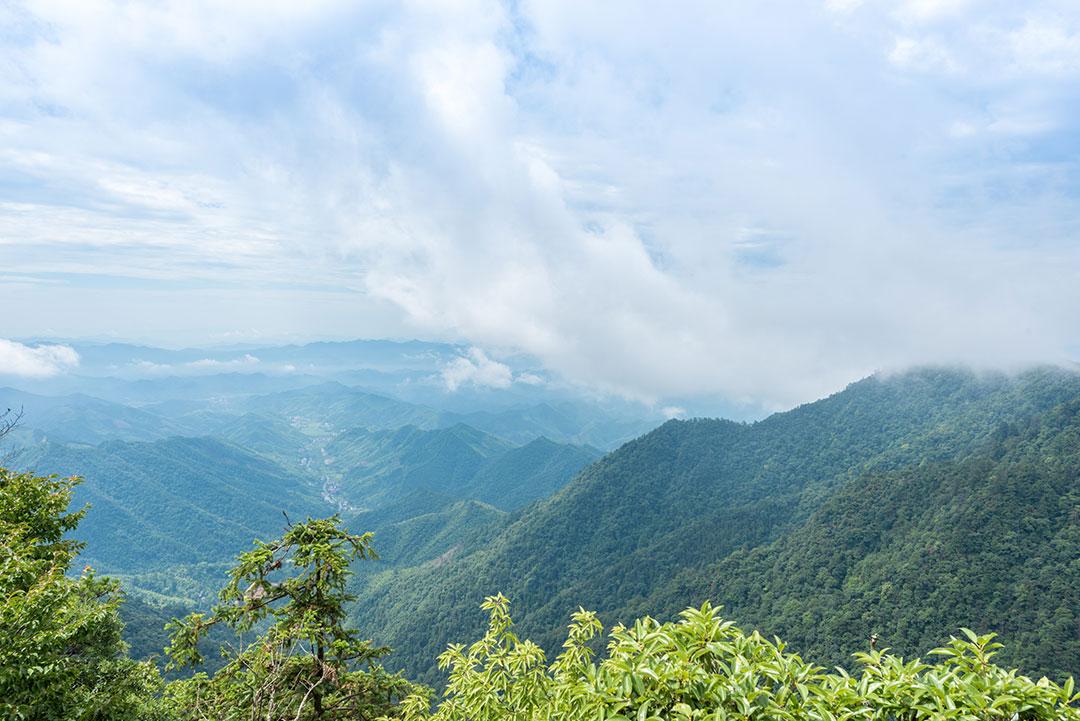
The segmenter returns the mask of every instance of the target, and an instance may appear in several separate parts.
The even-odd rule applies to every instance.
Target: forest
[[[648,615],[673,621],[681,610],[707,601],[724,606],[738,621],[788,640],[826,666],[840,665],[872,633],[907,658],[945,641],[961,624],[997,632],[1013,640],[1002,657],[1035,673],[1058,677],[1074,673],[1080,661],[1080,517],[1078,509],[1080,379],[1074,374],[1046,369],[1013,376],[982,375],[945,369],[926,369],[890,377],[865,379],[828,398],[748,425],[717,420],[672,421],[592,463],[560,492],[513,517],[484,547],[441,564],[420,563],[357,584],[357,619],[380,629],[412,677],[436,684],[443,676],[431,660],[449,643],[483,632],[485,620],[476,610],[486,595],[501,591],[514,600],[519,627],[550,655],[559,651],[563,621],[580,606],[593,610],[609,625]]]
[[[1071,677],[1060,685],[1043,677],[1037,681],[994,663],[1002,644],[965,628],[928,654],[935,661],[906,660],[877,647],[875,637],[864,650],[852,653],[858,672],[828,671],[790,651],[783,641],[743,631],[708,603],[682,611],[677,621],[664,623],[645,617],[611,629],[601,657],[595,649],[603,629],[594,612],[575,612],[560,652],[549,664],[541,647],[515,634],[507,600],[502,594],[484,600],[489,619],[485,634],[471,645],[453,644],[437,659],[449,678],[438,702],[431,690],[385,670],[378,660],[390,652],[346,625],[347,581],[351,561],[375,558],[371,533],[356,535],[341,527],[340,518],[310,519],[290,526],[278,540],[262,541],[239,556],[213,610],[170,622],[169,669],[200,662],[199,640],[216,624],[256,633],[246,644],[222,646],[223,665],[216,671],[164,682],[154,662],[131,660],[121,636],[119,585],[86,567],[77,577],[68,573],[81,544],[64,536],[75,529],[85,512],[68,510],[75,480],[0,470],[0,590],[0,712],[11,719],[377,719],[674,719],[1080,719],[1079,697]]]

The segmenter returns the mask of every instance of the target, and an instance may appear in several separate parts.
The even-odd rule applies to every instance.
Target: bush
[[[779,639],[769,641],[756,632],[746,634],[709,605],[684,611],[679,622],[660,623],[646,616],[631,627],[617,626],[609,634],[607,657],[596,663],[592,646],[602,629],[594,614],[583,610],[575,615],[561,655],[548,666],[539,646],[514,636],[507,598],[500,595],[486,600],[491,622],[483,638],[469,647],[453,645],[438,660],[450,676],[443,699],[433,711],[428,697],[414,694],[405,701],[405,721],[610,720],[662,721],[669,719],[792,721],[800,720],[931,721],[1064,721],[1080,718],[1072,678],[1060,686],[1044,678],[1035,681],[991,662],[1000,644],[965,629],[962,636],[931,652],[940,662],[907,661],[878,650],[855,654],[863,670],[857,677],[838,669],[832,673],[791,653]]]

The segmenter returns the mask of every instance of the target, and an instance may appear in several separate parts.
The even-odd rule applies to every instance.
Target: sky
[[[383,337],[458,341],[489,355],[530,353],[558,378],[652,403],[704,393],[779,408],[818,397],[868,373],[930,362],[1000,368],[1073,360],[1080,346],[1080,7],[1072,0],[827,0],[719,2],[420,1],[0,2],[0,365],[13,372],[67,372],[79,363],[62,347],[33,347],[26,338],[121,338],[170,346]]]

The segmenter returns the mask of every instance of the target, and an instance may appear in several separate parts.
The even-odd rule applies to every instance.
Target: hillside
[[[244,399],[236,403],[237,410],[276,415],[286,419],[309,434],[333,432],[349,428],[392,429],[407,425],[429,428],[438,426],[442,414],[433,409],[366,392],[334,382],[329,382],[298,389]]]
[[[283,419],[251,413],[246,413],[238,417],[230,418],[219,425],[216,429],[216,436],[272,459],[288,467],[295,465],[308,454],[312,440]]]
[[[425,492],[448,498],[479,500],[505,510],[513,510],[534,500],[551,495],[586,465],[600,455],[595,449],[557,443],[541,438],[519,447],[463,424],[431,430],[408,426],[390,430],[355,429],[341,433],[323,446],[321,472],[333,480],[336,496],[359,509],[370,510],[396,503],[417,492]]]
[[[424,430],[410,424],[396,429],[371,431],[360,427],[338,435],[324,446],[324,466],[339,473],[339,494],[346,500],[363,508],[376,508],[401,498],[416,490],[427,490],[450,496],[463,497],[464,486],[478,471],[486,460],[508,451],[511,445],[463,424],[448,429]]]
[[[1008,662],[1059,678],[1077,672],[1080,650],[1080,399],[1074,399],[1025,423],[1002,423],[982,450],[963,460],[922,464],[896,472],[868,474],[847,482],[801,526],[766,547],[734,554],[701,572],[686,574],[657,592],[646,605],[669,609],[683,602],[685,588],[725,604],[733,616],[783,637],[824,663],[845,663],[847,652],[873,633],[897,653],[909,656],[941,642],[945,633],[964,625],[997,632],[1009,640]]]
[[[465,497],[479,500],[505,510],[516,510],[536,500],[549,497],[562,488],[577,473],[602,454],[592,447],[557,443],[542,436],[523,446],[509,449],[483,464],[462,491]]]
[[[23,414],[20,425],[23,430],[38,430],[51,439],[62,442],[99,443],[109,439],[136,440],[148,441],[163,438],[180,432],[179,426],[153,413],[82,394],[73,394],[61,396],[44,396],[9,388],[0,388],[0,411],[7,409],[21,410]]]
[[[654,428],[660,421],[653,418],[623,416],[590,404],[565,402],[554,405],[547,403],[505,409],[497,411],[476,411],[448,416],[448,420],[455,420],[496,435],[513,443],[524,444],[540,437],[545,437],[558,442],[587,445],[610,450]]]
[[[766,545],[803,525],[837,492],[864,477],[939,463],[958,462],[985,446],[1004,423],[1021,425],[1080,394],[1080,376],[1044,369],[1013,377],[930,369],[895,376],[868,378],[831,397],[752,424],[712,421],[671,422],[596,462],[559,493],[515,518],[483,549],[437,566],[427,565],[406,569],[364,590],[356,609],[361,625],[385,629],[385,640],[398,651],[397,662],[431,679],[431,660],[447,643],[476,635],[484,619],[477,609],[483,596],[500,590],[512,598],[522,631],[554,650],[567,619],[579,605],[598,610],[607,621],[628,617],[648,605],[658,590],[737,551]],[[708,574],[697,575],[699,586],[678,587],[648,612],[671,613],[690,604],[712,588]]]
[[[142,571],[161,571],[165,566],[226,561],[251,545],[252,539],[274,535],[284,524],[283,510],[294,517],[329,515],[331,511],[308,480],[242,448],[210,438],[171,438],[151,443],[111,441],[96,446],[51,443],[20,452],[13,465],[63,475],[81,475],[85,480],[75,491],[75,505],[90,504],[94,510],[80,527],[80,536],[88,544],[82,558],[108,573],[127,574]]]

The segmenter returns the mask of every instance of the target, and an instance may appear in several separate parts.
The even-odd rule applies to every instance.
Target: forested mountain
[[[139,599],[127,613],[130,637],[142,653],[164,638],[157,628],[165,615],[208,602],[230,560],[254,539],[275,535],[286,520],[340,512],[349,528],[374,531],[381,560],[363,564],[354,580],[356,619],[398,650],[392,661],[431,681],[433,660],[445,644],[480,632],[482,597],[501,591],[512,597],[522,631],[555,651],[568,615],[580,606],[597,610],[606,622],[649,614],[669,615],[706,599],[725,604],[737,621],[788,637],[820,659],[839,664],[870,633],[905,654],[940,643],[962,622],[1009,635],[1011,660],[1058,675],[1076,667],[1079,648],[1075,520],[1078,439],[1072,410],[1080,394],[1080,376],[1048,368],[1011,376],[942,369],[867,378],[828,398],[750,424],[719,420],[672,421],[602,457],[597,449],[548,439],[587,434],[591,417],[564,403],[457,414],[329,382],[270,394],[177,398],[138,409],[80,395],[50,398],[9,391],[7,404],[25,407],[31,428],[11,466],[86,477],[74,499],[94,506],[81,528],[82,560],[116,576]],[[613,422],[588,430],[615,438],[623,427]]]
[[[439,504],[429,497],[417,504],[417,508],[432,508],[432,511],[402,513],[392,520],[383,514],[378,514],[369,519],[362,517],[350,519],[350,523],[373,529],[378,540],[380,560],[362,568],[360,574],[384,572],[387,566],[394,568],[422,564],[440,565],[453,558],[485,547],[506,523],[510,514],[485,503],[474,500],[442,499]]]
[[[90,503],[94,510],[79,530],[87,545],[82,558],[106,572],[124,574],[145,571],[160,571],[169,566],[227,561],[257,538],[275,533],[284,524],[283,509],[298,517],[327,515],[331,510],[308,481],[272,462],[239,447],[215,439],[175,437],[150,443],[110,441],[97,446],[49,443],[19,452],[13,463],[19,467],[64,475],[79,475],[85,480],[75,491],[75,505]]]
[[[928,371],[897,378],[867,380],[825,401],[750,426],[718,421],[672,422],[596,463],[554,497],[512,512],[449,493],[512,490],[520,468],[531,467],[538,489],[593,453],[540,439],[518,448],[469,427],[348,432],[340,447],[384,470],[383,504],[349,522],[376,528],[389,562],[372,561],[371,534],[349,534],[340,518],[306,519],[328,510],[313,481],[234,444],[210,438],[172,438],[151,443],[111,441],[97,445],[42,442],[18,451],[22,465],[79,466],[86,479],[79,496],[96,504],[77,534],[90,542],[83,560],[104,552],[103,568],[134,568],[121,582],[157,586],[158,593],[131,595],[120,611],[116,581],[68,573],[80,546],[64,538],[82,515],[64,516],[74,483],[0,470],[0,530],[6,551],[0,585],[5,637],[0,664],[4,703],[21,708],[115,708],[127,719],[272,714],[277,706],[251,687],[272,688],[302,714],[311,689],[324,687],[349,719],[357,702],[374,714],[403,712],[406,719],[609,717],[618,711],[679,717],[704,711],[770,709],[794,717],[871,712],[1051,719],[1076,716],[1072,683],[1037,682],[989,662],[992,636],[947,637],[963,623],[1002,632],[1010,642],[1003,659],[1062,679],[1077,667],[1080,522],[1080,389],[1074,376],[1044,371],[1013,379]],[[474,618],[462,605],[494,578],[512,587],[524,628],[511,635],[506,598],[486,599],[490,622],[483,640],[443,656],[454,669],[443,703],[432,717],[423,690],[371,663],[386,652],[344,624],[349,558],[359,560],[362,626],[416,650],[438,633],[468,641]],[[601,627],[591,612],[577,612],[566,643],[558,622],[544,626],[562,587],[573,589],[610,620],[650,608],[670,618],[695,597],[727,600],[735,617],[795,640],[815,662],[844,664],[870,633],[910,655],[943,644],[941,665],[912,664],[871,650],[852,673],[823,673],[783,647],[737,629],[706,603],[663,625],[646,617],[610,631],[609,657],[592,666],[585,645],[595,644]],[[253,445],[283,443],[282,458],[312,448],[278,419],[247,415],[232,430]],[[167,642],[172,660],[210,671],[162,686],[155,665],[134,663],[120,640],[121,631],[138,657],[157,656]],[[284,525],[284,535],[241,555],[235,566],[217,560],[252,537],[270,538]],[[550,665],[520,634],[529,630],[565,652]],[[216,583],[221,603],[163,631],[165,620],[208,606]],[[430,679],[432,659],[399,655],[388,662],[392,670],[405,659]],[[846,436],[853,458],[823,441],[829,431]],[[304,521],[277,520],[277,505],[305,513]],[[518,556],[553,565],[508,569]],[[696,515],[678,496],[695,490]],[[412,485],[395,471],[418,468]],[[491,701],[492,678],[504,692]],[[409,492],[384,493],[395,481]],[[820,450],[795,460],[787,452]]]
[[[275,535],[288,518],[298,520],[343,511],[353,526],[377,531],[388,560],[364,569],[368,575],[401,565],[431,562],[481,549],[509,518],[506,512],[555,492],[600,452],[532,437],[520,446],[452,420],[457,416],[332,383],[264,396],[228,394],[206,401],[198,393],[135,408],[78,394],[50,397],[9,390],[0,399],[24,412],[22,426],[6,439],[11,466],[85,478],[74,494],[76,504],[90,504],[94,510],[80,530],[87,544],[79,560],[121,580],[133,601],[122,613],[128,624],[126,636],[140,656],[159,652],[166,637],[161,627],[170,617],[211,602],[229,562],[255,539]],[[168,379],[164,387],[215,388],[203,379]],[[408,423],[413,420],[432,427],[425,430]],[[364,508],[378,511],[354,518]],[[124,381],[129,386],[157,381]]]
[[[434,409],[412,404],[331,382],[264,396],[253,397],[238,403],[240,409],[265,414],[273,414],[286,418],[308,430],[339,431],[347,428],[392,429],[407,425],[429,428],[439,425],[440,412]]]
[[[515,510],[539,499],[549,497],[563,487],[571,478],[588,464],[603,454],[591,447],[557,443],[545,437],[540,437],[522,446],[511,448],[484,463],[464,488],[463,493],[467,498],[475,498],[505,510]]]
[[[232,417],[220,421],[214,425],[217,436],[250,450],[287,464],[297,463],[308,454],[312,439],[298,430],[292,424],[281,418],[250,413],[246,413],[238,417]]]
[[[639,612],[672,613],[725,587],[714,577],[718,561],[790,537],[791,548],[803,549],[806,543],[791,535],[816,523],[830,502],[843,502],[841,493],[914,475],[912,505],[927,501],[923,488],[955,470],[969,475],[967,483],[979,485],[977,457],[1007,428],[1024,428],[1080,394],[1080,375],[1047,369],[1010,376],[930,369],[898,375],[868,378],[831,397],[752,424],[701,420],[669,423],[598,461],[552,498],[517,516],[484,548],[465,556],[403,570],[364,589],[356,613],[362,622],[385,630],[386,638],[412,673],[431,673],[431,660],[446,643],[479,633],[483,619],[476,610],[483,596],[500,591],[513,598],[522,630],[554,650],[570,613],[580,606],[599,610],[603,619],[628,619]],[[943,640],[955,629],[934,605],[945,600],[933,596],[909,611],[927,625],[916,639],[900,626],[889,643],[915,646],[930,638]],[[1059,482],[1043,477],[1029,487],[1037,494],[1019,509],[1056,507],[1058,515],[1075,513]],[[999,556],[984,582],[998,589],[1012,582],[1013,562]],[[1024,654],[1038,669],[1061,670],[1044,643]],[[989,624],[1004,624],[1004,608],[987,607],[980,619]],[[1038,457],[1032,437],[1018,436],[1022,454]],[[955,546],[955,554],[979,555],[981,545]],[[803,573],[813,580],[822,572],[813,557]],[[1063,527],[1058,518],[1038,527],[1043,534]],[[1007,506],[1000,506],[1000,524],[1012,518]],[[802,588],[807,603],[813,603],[813,585]],[[872,628],[851,628],[849,633],[868,634]],[[746,590],[744,608],[754,603]],[[752,616],[764,625],[765,613]]]
[[[554,492],[600,453],[594,449],[555,443],[546,439],[538,439],[520,448],[461,423],[449,428],[426,430],[411,426],[388,430],[355,429],[338,435],[321,448],[323,471],[336,473],[336,494],[348,503],[365,510],[375,509],[400,500],[420,490],[450,498],[480,500],[508,511]]]
[[[966,625],[997,632],[1009,640],[1009,662],[1059,678],[1076,672],[1080,655],[1080,398],[1075,398],[1043,414],[1014,422],[1001,422],[983,448],[965,459],[919,464],[896,471],[861,475],[845,483],[801,526],[766,547],[735,553],[722,561],[657,588],[647,605],[669,608],[682,602],[688,589],[725,604],[732,616],[781,636],[822,662],[843,663],[848,651],[873,632],[895,652],[911,656],[940,642],[944,632]]]
[[[40,431],[52,439],[64,442],[98,443],[110,439],[137,440],[155,440],[181,432],[178,425],[153,413],[81,394],[54,397],[34,394],[9,388],[0,388],[0,411],[11,409],[22,413],[25,427]]]
[[[325,466],[341,469],[340,494],[347,500],[367,508],[375,508],[402,497],[416,490],[425,490],[460,497],[459,491],[477,472],[486,460],[509,450],[509,444],[475,429],[462,425],[440,430],[424,430],[411,424],[392,430],[370,431],[361,427],[338,435],[325,446]]]
[[[518,406],[497,411],[479,411],[452,415],[449,419],[483,430],[515,443],[526,443],[539,436],[562,442],[612,449],[650,430],[657,425],[657,421],[647,418],[623,417],[598,411],[588,406],[572,403],[549,404],[542,403],[530,406]]]

